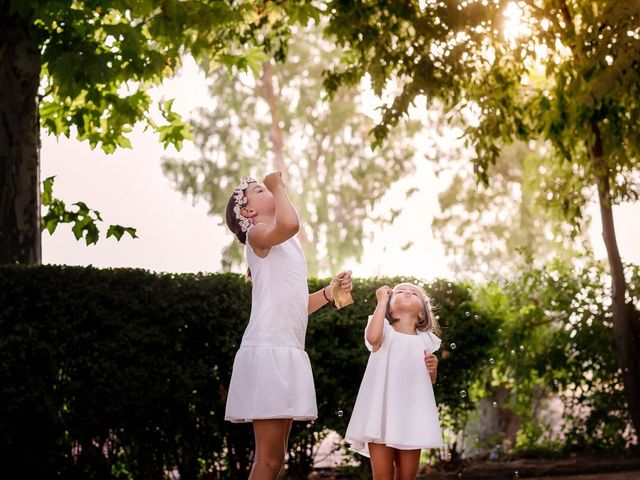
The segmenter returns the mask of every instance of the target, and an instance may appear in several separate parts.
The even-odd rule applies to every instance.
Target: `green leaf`
[[[43,189],[41,195],[41,202],[43,206],[48,206],[52,204],[53,198],[53,193],[52,193],[55,176],[47,177],[43,182]]]
[[[107,232],[107,238],[113,236],[119,241],[124,234],[127,233],[133,238],[138,238],[136,232],[135,228],[128,227],[124,227],[120,225],[110,225]]]

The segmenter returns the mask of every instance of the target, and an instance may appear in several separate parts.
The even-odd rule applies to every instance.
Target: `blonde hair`
[[[429,297],[424,289],[418,285],[412,283],[404,282],[394,286],[394,289],[400,286],[407,285],[418,289],[422,295],[422,310],[418,315],[418,320],[416,323],[416,329],[425,332],[432,332],[436,334],[440,334],[441,330],[438,322],[433,312],[433,308]],[[390,300],[387,304],[386,319],[391,324],[395,323],[398,319],[393,318],[391,311],[391,303]]]

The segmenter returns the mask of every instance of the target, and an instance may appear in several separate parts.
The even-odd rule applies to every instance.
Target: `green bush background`
[[[145,478],[166,478],[168,471],[177,468],[182,479],[213,478],[244,479],[250,466],[253,440],[250,425],[235,425],[224,421],[225,396],[234,356],[250,314],[251,287],[240,274],[160,274],[134,269],[103,269],[62,266],[1,266],[0,273],[0,450],[4,467],[18,478]],[[583,368],[567,360],[578,351],[592,359],[590,339],[598,344],[601,361],[595,376],[591,401],[595,417],[576,420],[571,428],[574,436],[589,444],[609,445],[625,425],[624,398],[613,390],[618,379],[610,327],[600,318],[596,340],[591,332],[569,337],[567,329],[529,325],[522,320],[548,318],[552,300],[539,297],[559,292],[551,281],[561,269],[564,289],[572,299],[576,291],[602,289],[596,277],[586,282],[582,273],[556,267],[529,272],[512,285],[476,288],[469,284],[439,280],[423,285],[430,294],[444,330],[436,395],[444,424],[454,431],[462,430],[476,400],[490,396],[494,385],[506,385],[515,390],[510,406],[525,418],[521,446],[533,446],[538,440],[535,419],[524,414],[535,390],[541,386],[558,393],[584,376]],[[369,353],[363,345],[363,327],[375,304],[375,289],[383,284],[392,285],[407,278],[381,278],[354,281],[354,305],[340,310],[327,306],[310,317],[306,343],[315,376],[319,418],[310,424],[294,422],[287,469],[292,478],[302,478],[311,470],[314,448],[330,429],[344,435]],[[612,410],[620,413],[620,421],[604,433],[596,421]],[[510,344],[526,344],[526,349],[514,357],[508,353]],[[311,292],[328,283],[326,279],[309,280]],[[561,304],[558,310],[579,310],[584,306]],[[554,355],[551,367],[543,367],[548,355]],[[607,381],[607,387],[597,387],[599,377]],[[604,309],[589,315],[607,315]],[[568,341],[580,343],[568,348]]]

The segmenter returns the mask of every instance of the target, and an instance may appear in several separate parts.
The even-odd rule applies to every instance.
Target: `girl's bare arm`
[[[372,345],[372,351],[375,352],[380,348],[382,342],[386,309],[392,292],[391,288],[387,286],[382,286],[376,292],[378,303],[367,328],[366,337],[367,342]]]

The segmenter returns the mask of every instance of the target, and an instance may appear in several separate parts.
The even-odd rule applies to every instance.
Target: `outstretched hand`
[[[329,290],[333,292],[336,286],[345,293],[352,292],[352,279],[351,274],[353,273],[349,270],[346,270],[337,275],[332,279]],[[331,293],[331,300],[333,300],[333,293]]]

